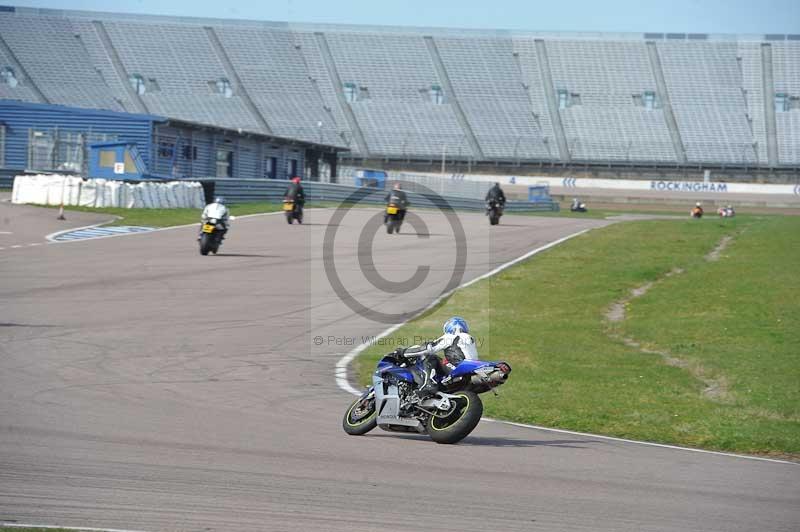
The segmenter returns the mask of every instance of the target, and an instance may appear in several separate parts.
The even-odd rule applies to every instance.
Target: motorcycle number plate
[[[210,224],[204,224],[202,228],[202,232],[207,233],[212,233],[214,230],[214,225]]]
[[[286,211],[292,211],[294,206],[294,204],[289,202],[283,204],[283,210]]]
[[[398,213],[398,208],[395,206],[388,206],[386,210],[387,214],[393,215]]]

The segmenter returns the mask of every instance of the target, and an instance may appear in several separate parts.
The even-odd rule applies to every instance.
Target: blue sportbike
[[[413,361],[392,352],[381,359],[373,376],[373,385],[348,407],[343,420],[343,428],[349,435],[363,435],[378,426],[386,431],[427,433],[436,443],[450,444],[458,442],[471,433],[481,419],[483,406],[478,394],[490,391],[506,382],[511,369],[507,363],[472,360],[464,360],[455,365],[445,359],[438,374],[439,391],[434,395],[421,399],[415,393],[424,371],[420,360]]]

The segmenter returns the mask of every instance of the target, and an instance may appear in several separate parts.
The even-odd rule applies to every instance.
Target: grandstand
[[[443,157],[472,164],[547,164],[563,168],[620,165],[646,168],[738,168],[797,172],[800,167],[800,35],[612,34],[579,34],[325,25],[133,15],[0,6],[0,98],[157,115],[190,122],[341,147],[347,160],[436,161]]]

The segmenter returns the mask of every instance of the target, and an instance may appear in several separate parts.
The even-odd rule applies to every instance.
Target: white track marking
[[[26,528],[49,529],[57,529],[81,531],[94,532],[145,532],[143,531],[122,529],[106,528],[82,527],[58,526],[15,523],[0,522],[0,526],[12,528]]]
[[[599,439],[657,447],[723,456],[740,458],[752,460],[794,465],[800,465],[799,463],[783,460],[731,453],[671,445],[652,442],[634,440],[616,437],[552,428],[529,424],[520,423],[494,419],[490,418],[481,418],[485,421],[509,425],[522,428],[587,437],[588,438]]]
[[[395,325],[383,331],[370,342],[363,343],[349,352],[337,362],[335,369],[336,382],[341,389],[355,395],[362,395],[359,391],[351,386],[347,377],[348,367],[351,361],[376,340],[386,337],[413,319],[432,308],[459,289],[467,287],[474,283],[492,276],[523,260],[557,245],[565,241],[583,234],[590,230],[586,229],[561,238],[538,248],[532,250],[519,257],[501,265],[489,272],[460,285],[441,295],[419,312],[404,322]]]
[[[64,244],[74,242],[118,237],[144,233],[150,233],[170,230],[189,227],[198,226],[200,222],[193,223],[166,227],[155,228],[150,231],[135,233],[123,233],[100,236],[89,238],[59,241],[54,239],[62,234],[76,231],[87,230],[97,228],[112,222],[104,222],[88,226],[59,231],[48,235],[44,238],[53,244]],[[249,214],[249,215],[236,216],[236,220],[245,218],[283,214],[283,211],[274,211],[276,212]]]
[[[347,378],[348,366],[356,357],[376,340],[386,337],[407,323],[436,305],[443,299],[450,296],[455,291],[497,274],[507,268],[543,251],[589,231],[587,229],[582,231],[572,234],[530,251],[523,255],[463,284],[440,296],[416,315],[403,322],[390,327],[373,338],[371,342],[363,343],[349,352],[338,361],[335,368],[336,384],[343,390],[351,394],[360,396],[362,392],[353,387]],[[692,448],[613,437],[546,427],[487,418],[482,420],[524,428],[556,433],[568,434],[590,438],[678,450],[767,462],[795,465],[800,465],[789,461]]]
[[[13,232],[5,231],[0,231],[0,234],[7,235],[13,234]]]

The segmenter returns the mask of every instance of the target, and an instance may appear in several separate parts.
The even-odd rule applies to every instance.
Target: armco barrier
[[[199,179],[205,183],[213,183],[214,195],[225,197],[229,203],[241,203],[259,201],[281,201],[289,181],[277,180],[233,179]],[[383,204],[388,191],[369,188],[361,188],[343,185],[305,181],[303,185],[307,201],[327,201],[338,203],[349,200],[355,202],[373,204]],[[434,193],[428,194],[416,192],[406,192],[412,207],[427,208],[440,208],[448,206],[456,210],[482,211],[486,207],[483,198],[469,198],[442,196]],[[510,202],[506,203],[506,211],[515,212],[554,212],[559,210],[559,205],[554,201],[530,202]]]

